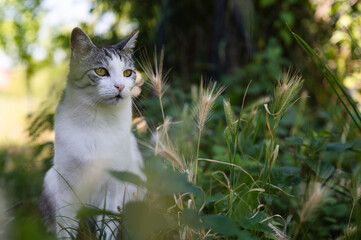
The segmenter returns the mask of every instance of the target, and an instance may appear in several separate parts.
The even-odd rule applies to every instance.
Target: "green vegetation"
[[[115,43],[123,36],[122,24],[140,29],[138,58],[139,70],[146,84],[139,98],[135,99],[134,126],[145,161],[146,181],[128,172],[111,172],[112,176],[147,189],[146,198],[120,207],[119,212],[111,213],[99,209],[84,208],[77,214],[82,224],[81,239],[92,239],[85,220],[95,215],[109,215],[120,223],[122,239],[361,239],[361,233],[361,147],[360,80],[361,32],[361,2],[345,0],[331,1],[304,0],[214,1],[100,1],[92,1],[91,16],[97,20],[109,12],[116,18],[107,34],[90,36],[99,44]],[[46,231],[36,207],[44,174],[51,165],[53,147],[52,126],[55,108],[64,86],[67,70],[67,57],[57,58],[54,53],[69,54],[68,40],[71,28],[63,27],[55,29],[44,44],[36,41],[42,18],[46,13],[39,1],[0,1],[0,49],[11,56],[16,65],[12,71],[12,81],[10,87],[0,90],[0,125],[1,129],[0,150],[0,239],[55,239],[54,235]],[[41,61],[34,58],[34,42],[46,48],[47,54]],[[90,33],[94,33],[96,23],[83,23],[79,25]],[[96,229],[104,236],[105,222],[99,222]],[[153,61],[146,55],[146,49],[156,55]]]

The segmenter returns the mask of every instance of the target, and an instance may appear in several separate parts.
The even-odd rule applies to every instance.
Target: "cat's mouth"
[[[119,92],[119,94],[113,97],[109,98],[109,100],[115,100],[113,99],[118,100],[119,100],[123,98],[120,94]]]
[[[118,103],[122,98],[123,100],[123,95],[122,97],[119,93],[118,95],[111,97],[107,99],[107,104],[108,104],[112,105]]]

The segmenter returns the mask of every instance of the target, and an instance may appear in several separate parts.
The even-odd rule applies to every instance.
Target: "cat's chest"
[[[67,128],[62,130],[59,134],[56,134],[56,151],[60,152],[61,151],[66,152],[69,157],[77,159],[83,162],[100,162],[116,169],[116,165],[120,165],[124,166],[130,159],[130,130],[127,131],[121,128],[121,126],[117,127],[78,126],[68,126]]]

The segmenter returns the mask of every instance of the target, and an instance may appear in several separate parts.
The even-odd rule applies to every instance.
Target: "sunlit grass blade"
[[[331,71],[326,64],[316,53],[300,36],[295,33],[290,29],[292,34],[301,47],[307,54],[318,69],[328,82],[334,92],[352,119],[359,130],[361,131],[361,115],[355,103],[347,92],[345,88],[341,82]],[[344,96],[352,109],[351,110],[343,99]],[[341,91],[342,97],[340,94]],[[351,111],[353,110],[354,114]]]
[[[352,44],[355,48],[355,53],[357,53],[357,54],[360,59],[361,55],[361,48],[357,42],[355,38],[347,28],[344,28],[344,30],[348,35],[352,43]]]

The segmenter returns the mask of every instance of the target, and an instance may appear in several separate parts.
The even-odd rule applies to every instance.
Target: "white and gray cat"
[[[54,165],[46,174],[44,181],[43,190],[39,200],[39,207],[50,227],[56,231],[59,238],[69,238],[72,233],[75,237],[78,224],[76,217],[77,210],[85,205],[116,212],[125,202],[135,198],[139,190],[134,186],[118,181],[110,176],[108,170],[127,171],[140,175],[143,162],[136,140],[131,131],[132,109],[132,101],[131,92],[136,77],[132,53],[138,33],[136,32],[117,44],[110,46],[95,46],[87,35],[80,28],[76,28],[72,31],[70,40],[71,46],[70,69],[64,94],[57,108],[54,126],[55,133],[54,152]],[[114,222],[105,218],[107,239],[115,238],[115,234],[111,232],[117,227]]]

